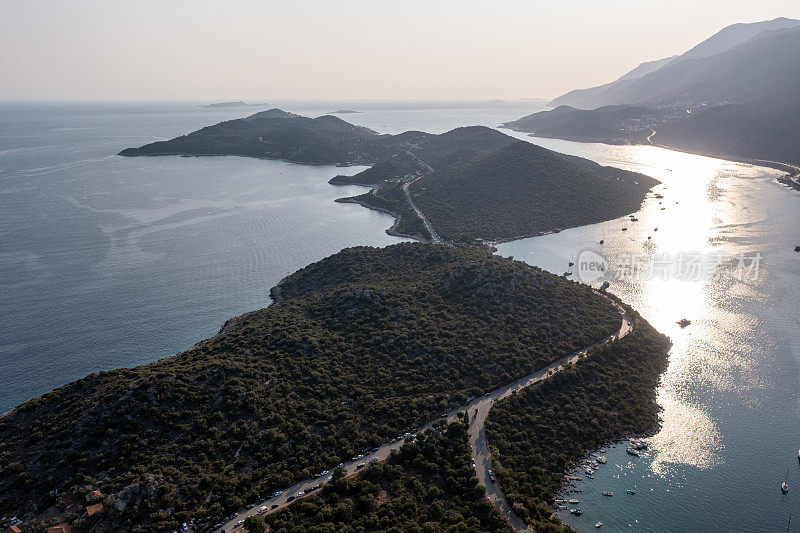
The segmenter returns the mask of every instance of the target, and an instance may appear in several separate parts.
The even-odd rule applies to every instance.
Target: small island
[[[359,113],[361,112],[353,110],[347,109],[340,109],[342,110],[338,110],[330,112],[329,114],[354,114]]]
[[[249,104],[243,101],[231,101],[227,102],[212,103],[205,105],[199,107],[210,109],[221,108],[250,107],[259,107],[268,105],[267,103],[253,104]]]

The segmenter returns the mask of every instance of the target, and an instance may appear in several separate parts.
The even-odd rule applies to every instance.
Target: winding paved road
[[[509,520],[516,531],[529,531],[528,527],[513,511],[498,484],[492,481],[489,472],[491,468],[491,457],[485,432],[485,421],[491,408],[496,400],[502,399],[515,392],[535,384],[565,368],[565,364],[575,362],[586,354],[588,350],[598,345],[614,341],[627,335],[632,331],[632,324],[630,319],[620,307],[622,322],[619,331],[611,335],[589,347],[569,355],[541,370],[494,391],[487,397],[483,397],[472,402],[467,406],[470,417],[470,425],[468,431],[472,457],[480,484],[486,487],[487,496]]]
[[[434,228],[432,224],[425,214],[417,207],[410,193],[409,186],[421,178],[418,178],[413,181],[405,184],[402,187],[408,201],[411,206],[422,220],[431,237],[431,242],[437,243],[441,243],[443,242]]]
[[[436,232],[432,224],[425,214],[417,206],[412,197],[409,189],[410,185],[414,183],[426,175],[424,174],[410,182],[403,185],[402,188],[410,205],[423,222],[431,237],[432,242],[437,243],[442,243],[443,241]],[[416,160],[418,164],[427,169],[428,173],[435,172],[432,167],[410,151],[405,151],[408,155]]]
[[[566,363],[573,363],[586,354],[589,349],[625,336],[632,331],[631,320],[619,306],[622,319],[620,330],[589,347],[566,356],[542,369],[486,394],[445,414],[440,418],[416,430],[413,435],[433,427],[433,423],[444,418],[449,422],[455,421],[461,412],[468,411],[470,419],[470,425],[468,429],[471,452],[479,482],[486,487],[488,497],[510,521],[516,531],[527,531],[527,527],[513,511],[496,483],[491,482],[488,472],[492,465],[485,433],[485,420],[494,402],[507,396],[513,392],[526,388],[563,369]],[[263,501],[239,513],[218,528],[212,530],[216,532],[228,532],[241,530],[235,525],[249,516],[255,515],[261,507],[267,507],[266,514],[278,511],[291,503],[288,498],[294,496],[293,501],[298,498],[298,493],[303,492],[303,497],[315,492],[314,487],[323,485],[328,482],[328,474],[303,481],[283,490],[281,494]],[[408,436],[401,436],[381,446],[375,451],[365,452],[362,457],[350,461],[343,464],[348,476],[353,475],[360,471],[359,464],[386,460],[392,451],[400,448]]]

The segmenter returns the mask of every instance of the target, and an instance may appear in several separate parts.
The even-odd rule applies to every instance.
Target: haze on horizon
[[[735,1],[636,1],[628,0],[555,2],[459,0],[384,2],[360,0],[274,2],[242,1],[234,3],[182,0],[168,2],[87,0],[73,3],[41,0],[6,0],[0,6],[0,100],[227,100],[399,98],[500,98],[553,97],[572,89],[607,83],[642,62],[679,54],[729,24],[785,17],[800,18],[800,4],[795,0]]]

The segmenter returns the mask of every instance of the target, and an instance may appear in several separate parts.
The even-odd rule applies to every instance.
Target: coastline
[[[204,154],[175,152],[151,153],[145,153],[123,154],[124,150],[115,155],[123,157],[156,157],[167,156],[192,157],[244,157],[254,159],[278,161],[294,164],[316,166],[330,166],[334,167],[355,166],[370,166],[375,164],[375,162],[367,162],[325,163],[291,160],[283,158],[234,153],[212,153]]]
[[[564,140],[572,142],[592,144],[604,144],[612,146],[652,146],[677,152],[723,160],[732,162],[764,167],[786,172],[786,175],[776,178],[778,182],[792,189],[800,191],[800,166],[791,163],[758,159],[741,156],[696,150],[689,150],[651,142],[646,143],[622,139],[599,139],[581,136],[556,136],[536,133],[511,127],[504,124],[500,128],[520,133],[526,133],[528,137],[549,139]]]
[[[400,223],[403,215],[391,211],[387,209],[367,204],[359,200],[355,197],[343,197],[335,200],[336,203],[346,203],[357,204],[365,208],[384,213],[395,217],[395,220],[392,226],[386,230],[386,233],[393,236],[412,239],[421,242],[431,242],[430,239],[427,239],[419,235],[411,235],[398,232],[396,229]]]

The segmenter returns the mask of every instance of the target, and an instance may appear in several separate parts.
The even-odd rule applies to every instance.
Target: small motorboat
[[[604,240],[602,238],[598,243],[599,245],[603,245],[604,244]]]
[[[626,449],[626,453],[630,454],[628,455],[636,456],[638,457],[640,455],[638,451],[631,447],[627,447]]]
[[[613,496],[613,492],[605,491],[604,492],[603,490],[602,495],[609,497]]]
[[[596,529],[597,528],[598,528],[602,527],[603,523],[600,521],[595,524]]]
[[[577,499],[571,499],[570,498],[569,503],[574,505],[579,503],[579,500]]]
[[[684,328],[691,324],[691,321],[685,318],[683,318],[676,323],[682,328]]]
[[[630,495],[634,495],[637,493],[633,490],[629,489],[625,491],[627,492],[626,493]]]
[[[584,513],[579,509],[575,508],[571,509],[570,508],[570,513],[574,515],[579,516]]]
[[[604,290],[610,287],[610,282],[606,281],[605,280],[601,286],[600,285],[600,290]],[[600,451],[603,452],[603,450]]]
[[[607,462],[607,461],[606,457],[602,456],[600,457],[598,457],[597,461],[601,464],[606,464]]]
[[[627,231],[628,228],[627,227],[623,227],[621,231]]]
[[[563,277],[567,277],[572,275],[573,273],[569,271],[565,271],[563,275],[565,276]]]

